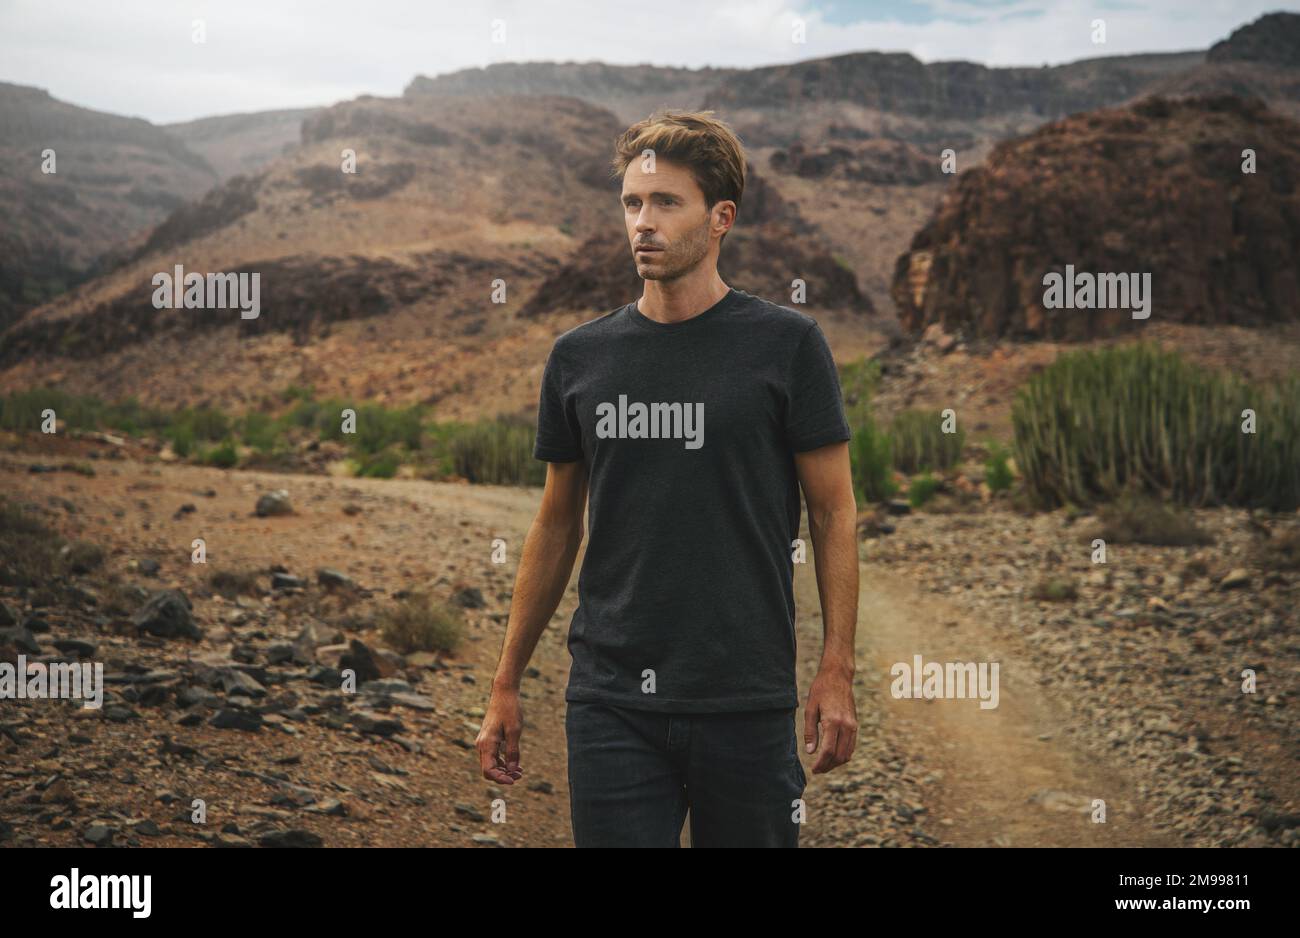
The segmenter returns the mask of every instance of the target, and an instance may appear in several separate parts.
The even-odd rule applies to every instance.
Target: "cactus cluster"
[[[942,412],[912,409],[897,414],[891,423],[889,434],[892,442],[894,467],[909,475],[932,470],[947,470],[960,460],[964,445],[964,431],[954,421],[953,432],[943,432],[944,418]]]
[[[1017,395],[1012,414],[1016,463],[1029,492],[1047,507],[1112,500],[1127,491],[1142,492],[1189,506],[1232,505],[1293,511],[1300,502],[1300,372],[1267,386],[1253,384],[1233,374],[1203,368],[1148,342],[1067,353],[1026,383]]]

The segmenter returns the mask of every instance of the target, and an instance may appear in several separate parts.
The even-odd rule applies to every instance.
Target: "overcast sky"
[[[924,61],[963,59],[994,65],[1052,65],[1102,55],[1202,49],[1267,11],[1300,9],[1300,3],[1250,0],[843,0],[664,0],[612,3],[604,0],[230,0],[0,0],[0,80],[45,88],[57,98],[95,109],[167,122],[225,113],[328,104],[366,94],[397,96],[415,74],[433,75],[503,61],[593,61],[697,67],[769,65],[858,51],[908,51]],[[1093,44],[1091,22],[1105,20],[1106,44]],[[804,22],[805,43],[791,41],[795,21]],[[192,39],[194,20],[203,20],[206,42]],[[493,21],[504,23],[504,42],[493,42]]]

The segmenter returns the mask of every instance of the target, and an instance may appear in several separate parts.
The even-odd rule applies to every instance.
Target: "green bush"
[[[539,485],[545,482],[546,465],[533,457],[535,434],[532,422],[526,419],[504,416],[463,426],[451,434],[448,442],[454,473],[472,482],[511,485]]]
[[[264,453],[272,451],[281,441],[282,431],[276,420],[264,413],[253,411],[244,415],[238,422],[238,430],[240,438],[244,444]]]
[[[919,508],[926,504],[940,487],[940,482],[931,475],[927,474],[912,480],[909,486],[908,495],[909,504],[914,508]]]
[[[238,454],[233,440],[227,439],[221,443],[205,451],[202,457],[202,463],[221,468],[231,468],[238,464]]]
[[[847,417],[850,426],[855,426],[870,418],[870,405],[879,384],[880,376],[880,367],[877,361],[865,357],[856,361],[838,366],[838,375]]]
[[[356,467],[356,474],[361,477],[384,478],[394,478],[401,463],[397,456],[390,452],[371,455],[363,455],[354,460]]]
[[[939,411],[907,410],[897,415],[891,423],[890,434],[893,445],[894,467],[906,474],[948,469],[959,461],[964,445],[964,432],[958,426],[953,433],[944,433],[942,427],[944,419]]]
[[[1006,491],[1011,485],[1013,481],[1013,475],[1008,462],[1009,452],[1007,448],[995,442],[989,445],[989,454],[985,463],[985,481],[991,491],[995,493]]]
[[[1077,585],[1073,580],[1059,577],[1042,577],[1035,584],[1030,593],[1030,597],[1039,601],[1058,602],[1072,601],[1078,599],[1078,590]]]
[[[216,408],[205,407],[197,409],[192,412],[191,419],[196,436],[201,439],[208,440],[220,440],[227,437],[232,432],[232,421],[228,415]]]
[[[187,425],[174,427],[166,434],[171,443],[173,451],[181,458],[187,458],[192,453],[195,443],[193,429]]]
[[[893,480],[891,452],[891,443],[887,434],[878,429],[873,419],[868,414],[851,431],[850,452],[852,477],[856,496],[859,502],[879,502],[887,500],[895,494],[897,487]]]
[[[405,408],[389,408],[382,405],[363,405],[357,409],[356,432],[350,442],[354,451],[375,455],[394,445],[404,446],[408,451],[419,450],[422,444],[422,408],[418,405]]]
[[[162,411],[145,408],[132,397],[116,403],[108,403],[90,395],[77,395],[55,388],[37,388],[14,392],[0,398],[0,427],[13,431],[39,432],[41,428],[41,414],[47,408],[55,411],[56,418],[68,429],[113,431],[131,433],[162,428],[170,424],[170,418]]]
[[[1188,363],[1180,355],[1144,342],[1116,348],[1065,353],[1019,391],[1012,410],[1017,465],[1028,490],[1041,505],[1052,507],[1068,502],[1086,504],[1113,499],[1131,489],[1189,505],[1229,504],[1291,511],[1300,505],[1300,372],[1266,388],[1252,385],[1231,374]],[[1248,408],[1256,413],[1256,433],[1242,433],[1242,412]]]

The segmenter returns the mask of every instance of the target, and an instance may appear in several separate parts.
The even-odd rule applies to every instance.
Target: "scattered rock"
[[[329,568],[321,568],[316,571],[318,584],[330,589],[354,589],[357,583],[340,571]]]
[[[107,846],[111,844],[113,837],[116,832],[114,828],[103,824],[92,824],[85,831],[83,835],[85,840],[96,846]]]
[[[323,839],[312,832],[300,829],[292,829],[280,831],[272,831],[262,835],[258,840],[258,844],[263,847],[276,848],[314,848],[323,846]]]
[[[353,712],[349,718],[349,722],[360,732],[368,734],[383,736],[390,736],[402,732],[405,728],[399,718],[389,717],[367,711],[359,710]]]
[[[1219,583],[1219,589],[1224,590],[1248,587],[1252,581],[1249,572],[1243,568],[1235,568],[1222,578]]]
[[[451,594],[450,603],[468,609],[480,609],[486,606],[481,590],[475,587],[464,587]]]
[[[223,729],[236,729],[248,731],[259,731],[263,724],[262,715],[255,712],[228,708],[218,710],[209,721],[209,725]]]
[[[276,516],[294,514],[288,490],[281,489],[262,494],[255,505],[255,514],[260,517]]]
[[[338,666],[339,671],[351,669],[355,674],[358,685],[371,681],[377,680],[384,675],[371,650],[363,643],[353,638],[349,644],[348,651],[340,656]]]
[[[30,629],[20,626],[0,629],[0,646],[12,646],[19,652],[29,655],[39,655],[41,651],[40,647]]]
[[[184,638],[202,639],[203,632],[192,619],[192,603],[181,590],[164,590],[153,594],[131,620],[140,631],[166,638]]]
[[[277,572],[272,574],[271,581],[271,589],[303,589],[306,585],[305,581],[298,577],[285,573],[281,573]]]

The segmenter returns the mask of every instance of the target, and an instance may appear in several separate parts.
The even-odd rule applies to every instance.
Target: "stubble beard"
[[[659,259],[639,269],[638,272],[642,279],[660,281],[680,278],[695,269],[707,254],[709,241],[709,219],[707,216],[700,226],[689,231],[665,247],[658,255]]]

